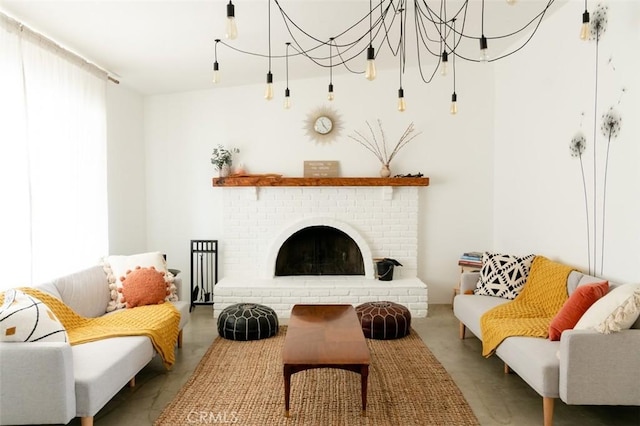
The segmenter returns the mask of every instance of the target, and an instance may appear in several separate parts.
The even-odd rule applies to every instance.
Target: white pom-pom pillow
[[[593,329],[606,334],[630,328],[640,315],[640,283],[636,284],[626,284],[618,286],[609,291],[606,295],[595,302],[583,315],[573,329],[584,330]]]

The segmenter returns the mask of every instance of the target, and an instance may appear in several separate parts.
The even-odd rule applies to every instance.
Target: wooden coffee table
[[[316,368],[336,368],[355,372],[361,374],[362,415],[366,413],[368,373],[370,361],[370,354],[355,310],[352,305],[313,305],[299,304],[293,306],[285,339],[283,352],[285,399],[285,415],[289,417],[291,375],[304,370]]]

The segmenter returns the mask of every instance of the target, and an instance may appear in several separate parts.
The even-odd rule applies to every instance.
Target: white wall
[[[544,23],[538,34],[519,57],[523,60],[500,62],[496,67],[494,218],[494,249],[507,252],[541,254],[588,271],[587,236],[585,205],[579,159],[570,156],[569,144],[574,134],[582,128],[587,137],[587,150],[583,156],[589,198],[592,194],[594,140],[593,133],[595,98],[595,41],[585,42],[578,39],[580,17],[585,6],[582,1],[571,1]],[[607,140],[600,133],[601,114],[614,104],[624,119],[621,135],[611,143],[606,200],[605,243],[603,276],[618,281],[637,281],[640,277],[638,269],[640,236],[640,169],[638,165],[640,158],[640,124],[637,119],[640,115],[640,58],[637,47],[640,42],[640,2],[630,1],[608,1],[609,9],[608,27],[599,44],[598,104],[596,110],[597,186],[601,189]],[[602,231],[600,206],[603,194],[598,192],[598,241]],[[598,274],[600,274],[600,243],[598,243]],[[621,97],[623,87],[627,92]]]
[[[453,117],[448,113],[452,80],[437,81],[429,85],[417,82],[417,70],[407,69],[404,86],[408,109],[403,114],[396,111],[397,77],[395,72],[380,72],[374,83],[353,75],[334,75],[336,100],[330,104],[326,101],[326,79],[290,80],[293,108],[287,111],[282,108],[283,84],[276,73],[276,98],[269,102],[263,100],[263,86],[250,86],[154,96],[145,99],[144,106],[147,171],[147,246],[164,250],[168,255],[170,266],[182,270],[186,287],[189,279],[189,239],[220,239],[222,257],[224,253],[221,217],[222,193],[210,185],[214,170],[210,162],[211,151],[218,143],[241,148],[236,161],[242,161],[250,173],[278,173],[289,176],[303,176],[303,160],[339,160],[342,176],[378,176],[380,166],[376,158],[346,136],[356,130],[365,131],[365,121],[382,120],[389,143],[394,143],[411,121],[422,135],[405,147],[391,163],[392,173],[423,173],[431,178],[431,185],[421,190],[421,211],[427,212],[419,221],[418,277],[429,285],[429,303],[449,303],[458,277],[457,259],[463,251],[484,249],[489,245],[491,236],[492,197],[493,89],[490,66],[460,64],[458,71],[459,114]],[[331,144],[314,144],[305,134],[304,125],[307,115],[320,105],[331,105],[342,117],[344,129],[340,137]]]
[[[107,117],[108,163],[109,249],[109,254],[131,254],[147,251],[146,230],[146,200],[145,159],[143,107],[142,96],[123,86],[109,83],[107,87]]]

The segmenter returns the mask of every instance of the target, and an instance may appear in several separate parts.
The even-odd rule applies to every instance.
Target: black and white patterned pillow
[[[474,294],[498,297],[512,300],[518,295],[526,282],[532,262],[536,255],[532,254],[522,257],[502,254],[485,252],[483,255],[483,261],[478,282]]]

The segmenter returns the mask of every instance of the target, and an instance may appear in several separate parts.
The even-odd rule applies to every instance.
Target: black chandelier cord
[[[481,7],[481,31],[482,37],[485,37],[484,32],[484,20],[485,4],[485,0],[482,0]]]
[[[333,58],[331,50],[332,50],[332,44],[334,40],[334,36],[330,38],[329,47],[329,52],[330,52],[329,56],[330,64],[329,68],[330,72],[330,84],[332,84],[332,74],[333,64],[332,62]]]
[[[452,50],[452,60],[453,80],[453,93],[456,94],[456,71],[455,60],[457,55],[454,50],[453,52]],[[454,29],[453,36],[453,43],[455,46],[455,36],[456,34]],[[453,27],[455,28],[455,24],[456,20],[455,17],[452,22]]]
[[[372,44],[373,37],[372,33],[373,29],[372,20],[373,11],[372,6],[372,0],[369,0],[370,5],[369,16],[369,35],[370,41],[369,45],[371,48]]]
[[[283,17],[283,21],[289,34],[297,46],[298,54],[305,56],[319,66],[327,67],[319,61],[325,61],[327,57],[313,57],[307,53],[322,47],[328,44],[323,40],[317,39],[305,31],[289,17],[276,0],[274,0],[278,6]],[[311,39],[317,41],[317,45],[310,49],[304,49],[300,44],[291,29],[290,24],[292,25],[302,33]],[[342,62],[346,69],[353,73],[361,74],[365,71],[354,71],[347,66],[347,62],[359,56],[369,47],[365,46],[347,59],[346,60],[340,55]],[[348,51],[356,47],[366,36],[368,31],[354,41],[348,44],[344,44],[340,45],[334,42],[335,47],[347,47],[343,51]],[[374,27],[378,27],[375,37],[376,39],[381,29],[379,24],[386,16],[392,3],[390,3],[378,19],[374,20]],[[366,19],[371,14],[367,14],[353,25],[348,28],[339,35],[343,35],[354,28]],[[380,5],[383,5],[381,0]]]
[[[267,0],[268,2],[268,47],[269,67],[269,73],[271,73],[271,62],[272,58],[271,53],[271,0]]]
[[[289,48],[291,44],[290,42],[286,42],[286,87],[287,91],[289,89],[288,85],[289,79]]]

